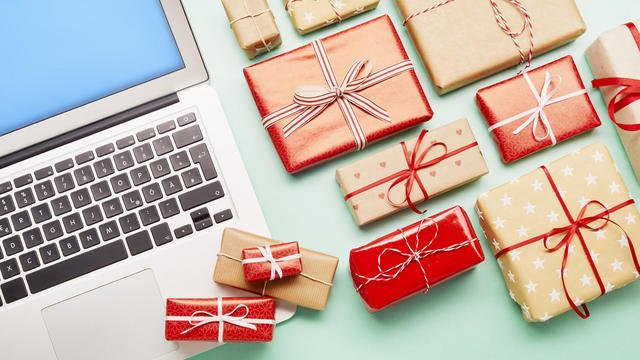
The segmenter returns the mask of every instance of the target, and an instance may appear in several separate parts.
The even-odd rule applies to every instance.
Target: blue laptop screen
[[[184,64],[181,57],[159,0],[1,0],[0,5],[0,136],[7,133],[128,88],[183,68]]]

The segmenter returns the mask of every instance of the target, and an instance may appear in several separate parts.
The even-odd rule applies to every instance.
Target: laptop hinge
[[[49,139],[7,155],[0,157],[0,169],[16,163],[88,136],[152,112],[179,102],[177,94],[173,93],[111,116]]]

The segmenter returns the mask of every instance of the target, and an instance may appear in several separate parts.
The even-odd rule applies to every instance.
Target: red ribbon
[[[418,174],[418,171],[434,165],[444,160],[471,148],[476,147],[478,143],[474,142],[450,152],[444,142],[435,142],[429,145],[423,152],[418,155],[424,136],[427,134],[428,130],[422,130],[416,142],[412,151],[409,151],[404,141],[400,143],[402,147],[407,165],[407,168],[399,171],[384,178],[365,186],[345,195],[343,199],[347,200],[361,193],[383,184],[389,181],[394,180],[387,191],[387,200],[394,206],[399,207],[406,202],[413,211],[419,214],[423,213],[416,208],[410,196],[414,184],[417,184],[424,196],[425,200],[429,198],[427,191]],[[392,189],[404,181],[405,185],[405,198],[402,202],[398,203],[392,201],[389,196]],[[444,154],[430,160],[424,161],[424,159],[429,152],[436,147],[444,147]]]
[[[606,290],[596,266],[591,256],[589,249],[581,232],[581,228],[590,231],[597,231],[603,228],[610,223],[615,225],[624,233],[627,240],[632,258],[637,271],[640,272],[640,264],[637,258],[633,244],[629,236],[622,226],[609,218],[611,213],[634,203],[634,199],[630,199],[611,208],[608,208],[600,202],[595,200],[590,201],[582,207],[576,219],[574,219],[560,193],[547,168],[543,165],[541,168],[545,174],[569,222],[567,226],[553,229],[546,233],[513,245],[503,249],[494,255],[496,259],[513,250],[533,243],[538,241],[543,240],[543,245],[548,252],[554,252],[564,247],[562,264],[560,271],[564,292],[567,300],[574,311],[583,319],[589,317],[589,312],[585,304],[580,305],[584,312],[582,312],[571,298],[566,285],[564,273],[569,254],[570,244],[574,237],[577,236],[600,288],[602,296],[606,293]],[[597,204],[605,210],[593,216],[584,216],[590,204]],[[554,246],[549,245],[549,241],[552,236],[566,232],[565,236]],[[590,224],[598,220],[605,221],[597,227]]]
[[[630,104],[640,99],[640,80],[637,79],[614,77],[605,78],[592,80],[592,85],[594,88],[598,88],[606,86],[622,86],[622,89],[612,97],[608,105],[608,111],[610,119],[620,128],[627,131],[640,131],[640,124],[623,124],[618,122],[615,117],[615,113]],[[640,52],[640,33],[634,23],[627,23],[625,25],[629,30]]]

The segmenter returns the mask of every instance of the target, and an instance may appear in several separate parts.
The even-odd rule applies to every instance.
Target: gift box
[[[640,215],[606,147],[601,143],[595,143],[478,196],[477,210],[483,230],[501,269],[511,297],[521,308],[526,321],[544,321],[572,309],[583,318],[590,316],[585,303],[638,278],[640,270],[635,249],[640,248]]]
[[[573,40],[585,32],[586,28],[574,0],[500,0],[493,2],[488,0],[395,0],[409,33],[438,93],[443,94],[520,63],[529,63],[532,57],[553,49]],[[509,31],[514,32],[513,36],[508,35]]]
[[[246,282],[241,258],[243,249],[254,247],[280,244],[277,241],[231,228],[225,228],[216,265],[213,280],[217,283],[234,287],[262,295],[284,300],[302,306],[322,311],[326,306],[332,285],[333,278],[338,264],[338,258],[318,252],[302,248],[300,250],[303,272],[297,275],[271,281],[258,282]]]
[[[409,207],[420,214],[415,204],[467,183],[488,173],[487,166],[467,120],[463,118],[429,132],[423,131],[418,137],[408,140],[345,166],[336,170],[336,179],[341,189],[348,207],[358,225],[363,225]]]
[[[616,125],[618,133],[635,172],[636,178],[640,182],[640,102],[636,101],[640,92],[640,43],[639,20],[619,26],[604,33],[586,50],[586,57],[596,80],[593,81],[594,87],[599,87],[603,97],[608,107],[610,117]]]
[[[287,171],[297,172],[355,150],[360,150],[367,144],[416,125],[431,118],[432,113],[410,62],[389,18],[386,15],[244,69],[244,73],[265,126]]]
[[[279,30],[266,0],[222,0],[222,3],[232,28],[237,39],[238,43],[249,59],[251,59],[258,55],[272,50],[281,44],[281,39]]]
[[[483,252],[465,211],[457,206],[427,218],[380,238],[364,246],[351,250],[350,255],[350,268],[355,288],[362,298],[368,311],[373,312],[383,309],[421,292],[427,292],[430,287],[438,284],[473,267],[484,260]]]
[[[510,162],[596,127],[600,125],[600,121],[585,89],[572,57],[566,56],[543,66],[477,91],[476,101],[478,106],[500,151],[503,162]]]
[[[187,341],[199,340],[204,341],[231,342],[267,342],[272,340],[275,323],[275,303],[273,299],[265,297],[232,297],[220,298],[208,299],[177,299],[171,298],[167,299],[165,334],[166,340]]]
[[[302,273],[302,265],[300,252],[297,241],[272,245],[268,245],[242,249],[242,262],[244,274],[246,282],[257,281],[273,280],[280,278],[296,275]]]
[[[301,35],[329,25],[340,22],[344,19],[354,16],[377,7],[379,0],[283,0],[287,11],[295,28]]]

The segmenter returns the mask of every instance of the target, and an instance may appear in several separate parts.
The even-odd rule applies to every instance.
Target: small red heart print
[[[382,161],[384,162],[381,162],[379,163],[380,167],[385,168],[386,166],[386,162]]]
[[[379,193],[378,196],[381,200],[382,199],[385,197],[385,194],[383,193]]]
[[[436,171],[431,171],[429,174],[430,176],[435,177],[436,175]]]
[[[357,179],[361,178],[360,177],[360,173],[354,173],[354,177]]]
[[[460,129],[456,130],[456,133],[459,135],[463,134],[462,133],[462,131],[463,130]]]
[[[456,160],[455,163],[456,166],[461,166],[461,160]]]
[[[352,207],[353,207],[353,209],[357,211],[359,207],[359,205],[358,204],[354,204]]]

